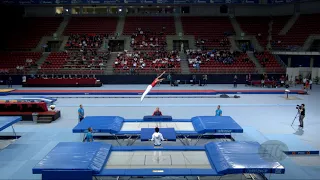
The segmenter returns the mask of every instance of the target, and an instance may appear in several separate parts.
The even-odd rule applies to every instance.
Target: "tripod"
[[[291,125],[292,127],[296,119],[300,113],[299,114],[299,109]]]

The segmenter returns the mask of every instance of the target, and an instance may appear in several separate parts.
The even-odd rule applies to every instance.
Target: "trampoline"
[[[172,141],[180,140],[185,145],[189,145],[189,141],[182,140],[192,137],[196,138],[195,146],[204,135],[215,134],[223,134],[221,135],[229,134],[231,138],[231,133],[243,133],[243,129],[229,116],[197,116],[190,119],[174,119],[170,116],[146,116],[142,119],[124,119],[123,117],[115,116],[87,116],[77,125],[73,129],[73,133],[85,133],[89,127],[93,128],[94,133],[106,133],[114,136],[120,146],[119,136],[127,136],[129,140],[127,145],[132,145],[139,137],[143,142],[151,138],[155,127],[159,127],[165,139]]]
[[[10,125],[12,128],[13,133],[17,140],[17,136],[14,128],[13,125],[18,122],[22,120],[23,119],[19,116],[1,116],[0,119],[0,131],[1,131],[9,127]]]
[[[42,174],[42,180],[59,180],[66,179],[71,180],[75,179],[80,180],[91,180],[93,176],[116,176],[120,177],[127,176],[189,176],[221,176],[229,174],[257,173],[262,174],[268,173],[285,174],[285,168],[278,162],[273,162],[264,160],[259,152],[260,144],[256,142],[227,142],[209,143],[204,146],[173,146],[163,147],[141,146],[118,146],[114,147],[109,144],[97,142],[88,143],[74,142],[64,142],[59,144],[36,165],[33,169],[33,174]]]

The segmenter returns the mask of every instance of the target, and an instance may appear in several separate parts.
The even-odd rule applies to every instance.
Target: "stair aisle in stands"
[[[48,57],[50,53],[51,52],[43,52],[41,57],[36,63],[38,67],[42,67],[41,66],[45,61]],[[36,74],[38,71],[37,67],[36,69],[33,69],[29,72],[32,74]]]
[[[114,53],[111,53],[110,57],[106,64],[106,67],[105,74],[111,75],[109,74],[114,74],[113,67],[115,61],[117,56],[117,53],[113,52]]]
[[[117,32],[119,36],[121,36],[123,32],[125,21],[125,17],[124,16],[120,16],[117,23],[116,30],[116,34]]]
[[[249,58],[255,65],[257,69],[259,69],[258,73],[262,73],[260,74],[264,73],[264,70],[261,65],[258,59],[255,57],[253,52],[247,52],[247,54]]]
[[[176,35],[179,35],[180,32],[182,36],[184,34],[182,25],[180,16],[175,16],[175,23]]]
[[[244,32],[243,31],[240,26],[235,17],[229,17],[230,21],[237,36],[242,36],[240,35]]]
[[[180,60],[181,72],[183,74],[190,74],[190,72],[187,58],[186,54],[182,52],[179,53],[179,54],[181,61]]]

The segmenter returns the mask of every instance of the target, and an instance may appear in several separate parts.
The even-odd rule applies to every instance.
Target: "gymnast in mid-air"
[[[144,98],[151,90],[156,84],[163,81],[164,79],[165,78],[161,78],[165,73],[165,71],[160,75],[149,85],[148,86],[144,93],[142,94],[141,98],[141,102],[142,102]]]

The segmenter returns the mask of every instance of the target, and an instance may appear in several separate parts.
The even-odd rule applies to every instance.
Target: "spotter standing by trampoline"
[[[165,139],[163,137],[162,133],[158,132],[160,131],[158,127],[157,128],[156,126],[155,131],[152,136],[152,139],[149,140],[154,142],[154,146],[161,146],[161,141],[165,141]]]
[[[141,102],[142,102],[144,98],[151,90],[156,84],[164,80],[164,78],[160,79],[165,73],[165,70],[161,75],[156,78],[147,88],[141,97]]]

